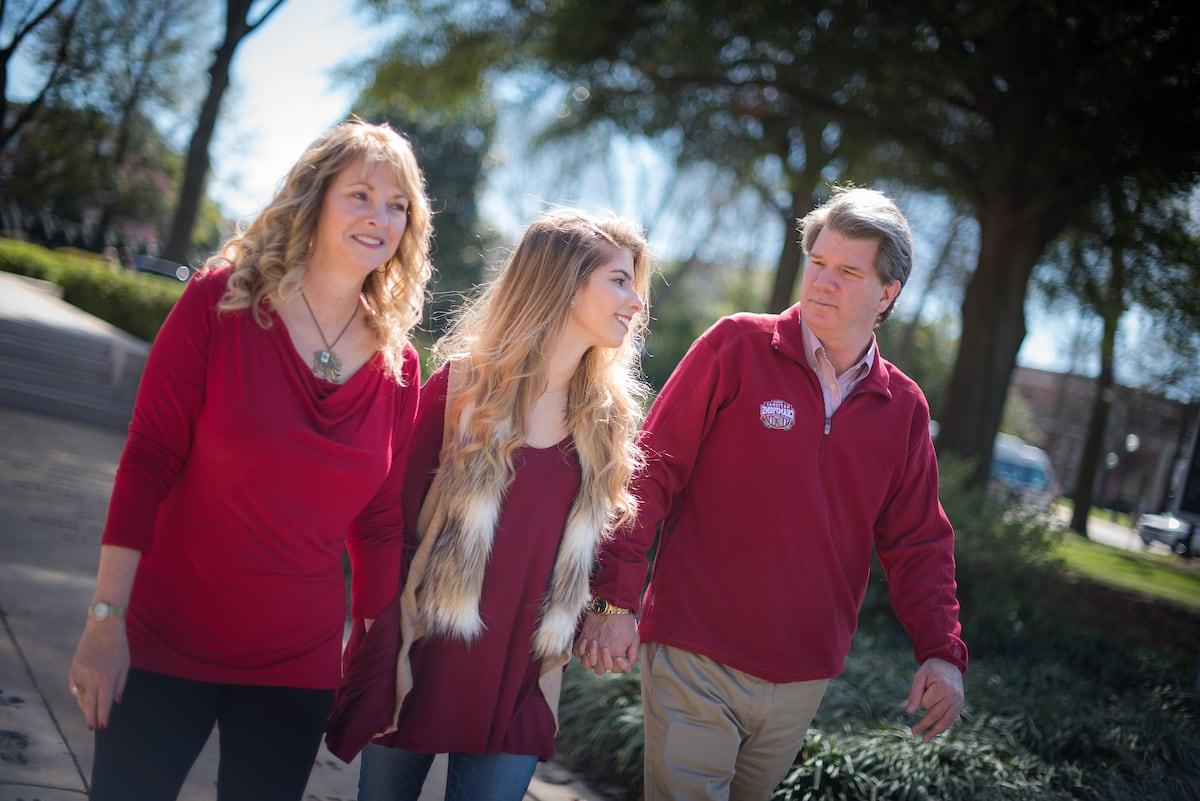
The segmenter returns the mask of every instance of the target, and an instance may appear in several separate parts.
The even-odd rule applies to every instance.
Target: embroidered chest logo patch
[[[776,399],[764,402],[760,407],[760,418],[763,425],[768,429],[789,430],[795,425],[795,410],[793,406],[785,401]]]

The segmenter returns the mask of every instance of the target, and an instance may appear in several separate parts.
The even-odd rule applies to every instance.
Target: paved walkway
[[[116,466],[124,440],[123,432],[0,406],[0,801],[65,801],[85,798],[93,755],[93,739],[67,689],[66,673],[92,596],[101,533]],[[346,801],[356,796],[358,765],[345,765],[322,749],[306,792],[304,801]],[[526,797],[538,801],[601,798],[553,764],[541,766]],[[214,736],[200,757],[180,797],[186,801],[206,801],[215,797],[216,753]],[[422,799],[441,798],[445,762],[436,763]]]

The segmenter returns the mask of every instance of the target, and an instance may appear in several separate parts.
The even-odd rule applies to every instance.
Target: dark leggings
[[[213,684],[131,669],[121,702],[113,706],[108,727],[97,731],[90,797],[92,801],[171,801],[176,798],[187,775],[216,723],[219,730],[220,757],[217,784],[218,801],[299,801],[310,776],[333,691],[281,687]]]

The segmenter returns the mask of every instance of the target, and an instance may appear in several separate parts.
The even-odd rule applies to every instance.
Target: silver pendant
[[[314,373],[319,377],[325,380],[336,382],[340,380],[342,365],[340,358],[333,352],[329,350],[320,350],[314,352],[312,367]]]

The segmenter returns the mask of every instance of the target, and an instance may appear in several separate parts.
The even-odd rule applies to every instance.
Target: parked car
[[[1189,542],[1190,522],[1167,512],[1160,514],[1142,514],[1138,521],[1138,533],[1144,544],[1148,545],[1153,541],[1163,542],[1177,554],[1183,555],[1189,552]],[[1200,533],[1191,541],[1191,554],[1195,555],[1200,549]]]
[[[996,496],[1014,499],[1023,505],[1046,511],[1060,492],[1050,460],[1045,451],[1011,435],[999,434],[995,441],[988,489]]]

